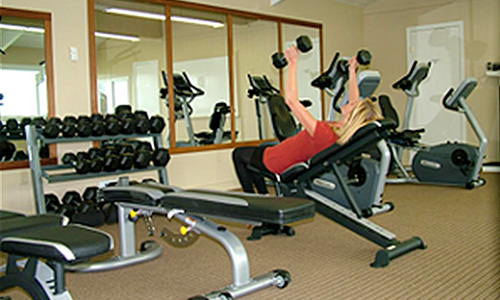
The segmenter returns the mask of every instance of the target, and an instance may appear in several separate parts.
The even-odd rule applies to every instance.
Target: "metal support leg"
[[[233,298],[237,298],[267,287],[276,286],[280,288],[284,288],[290,280],[290,276],[288,272],[280,270],[276,270],[252,279],[250,276],[249,261],[245,248],[238,238],[224,227],[217,224],[209,220],[180,213],[174,216],[182,222],[188,225],[195,230],[199,231],[211,237],[221,243],[231,258],[233,277],[233,283],[224,289],[212,292],[201,297],[204,299],[223,299],[224,295],[229,295]],[[191,299],[201,299],[195,297]]]

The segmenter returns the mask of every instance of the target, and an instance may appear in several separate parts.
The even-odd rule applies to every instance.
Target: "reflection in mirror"
[[[24,132],[24,126],[30,123],[33,118],[47,117],[48,113],[47,77],[45,57],[46,54],[44,20],[5,15],[0,15],[0,119],[2,124],[0,128],[0,140],[3,144],[2,150],[9,149],[1,153],[0,158],[1,162],[27,160],[26,142]],[[49,155],[45,148],[42,157],[46,159]]]
[[[269,84],[279,89],[279,70],[273,67],[270,57],[278,48],[278,22],[240,17],[233,17],[234,70],[235,102],[238,109],[235,111],[236,125],[236,130],[239,132],[237,141],[246,141],[268,139],[274,138],[274,136],[269,119],[269,111],[267,108],[267,99],[268,95],[266,91],[262,91],[256,82],[262,82],[258,80],[268,78]],[[279,93],[280,90],[270,92]]]
[[[229,66],[227,44],[227,17],[223,14],[182,8],[172,7],[173,70],[175,99],[175,141],[177,147],[192,146],[227,143],[231,141]]]
[[[130,105],[133,111],[145,111],[149,116],[160,115],[166,118],[167,110],[163,107],[159,97],[161,79],[160,70],[165,69],[166,63],[165,7],[161,5],[145,3],[139,3],[135,1],[123,1],[95,0],[95,36],[98,92],[97,105],[99,113],[115,114],[115,108],[121,105]]]
[[[297,73],[297,77],[299,97],[302,100],[310,100],[312,104],[308,109],[316,119],[323,119],[321,90],[312,86],[311,83],[317,76],[321,74],[321,65],[320,32],[318,28],[308,27],[290,24],[282,24],[283,49],[287,49],[291,46],[296,44],[296,39],[302,35],[306,35],[310,37],[313,46],[312,50],[302,54],[299,58]],[[287,70],[285,67],[283,76],[284,75],[286,79]]]

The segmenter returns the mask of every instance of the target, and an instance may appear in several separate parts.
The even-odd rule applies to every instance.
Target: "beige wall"
[[[42,11],[52,13],[55,78],[56,113],[60,115],[71,114],[84,114],[90,112],[90,97],[87,4],[86,0],[2,0],[3,7]],[[287,0],[273,7],[269,6],[269,0],[246,1],[242,0],[199,0],[194,2],[242,10],[307,20],[322,23],[324,27],[325,62],[330,60],[334,52],[338,50],[347,53],[352,53],[362,46],[363,36],[363,16],[361,8],[322,0],[311,0],[307,2],[307,9],[304,9],[304,0]],[[172,184],[187,188],[198,187],[221,189],[228,189],[238,187],[231,160],[231,150],[222,150],[199,153],[175,155],[168,166],[169,178]],[[35,211],[29,170],[13,170],[0,172],[0,208],[29,213]],[[63,184],[45,184],[46,190],[62,194],[69,188],[81,190],[97,181],[86,180]],[[79,60],[75,62],[69,60],[69,47],[77,47],[79,54]],[[87,145],[66,145],[59,148],[59,153],[78,147],[83,148]],[[140,174],[139,176],[150,176],[155,174]]]
[[[407,27],[455,21],[463,21],[464,25],[465,47],[465,77],[471,76],[478,79],[479,85],[467,100],[489,140],[485,162],[492,161],[499,161],[499,128],[498,119],[499,110],[498,89],[499,79],[485,76],[487,61],[500,61],[500,0],[381,0],[364,9],[364,44],[370,49],[374,58],[371,66],[381,72],[382,82],[377,92],[389,94],[401,118],[404,117],[406,97],[402,92],[393,90],[390,85],[407,72],[406,31]],[[478,144],[469,127],[467,136],[470,143]]]

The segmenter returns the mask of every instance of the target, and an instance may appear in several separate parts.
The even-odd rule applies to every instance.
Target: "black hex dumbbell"
[[[8,141],[0,141],[0,161],[7,161],[11,160],[14,155],[16,151],[16,147],[15,146],[12,142]]]
[[[170,159],[170,155],[168,149],[162,148],[158,148],[160,149],[155,150],[152,156],[152,161],[155,166],[166,166]]]
[[[366,65],[370,64],[372,56],[370,52],[369,51],[365,49],[360,49],[362,50],[359,50],[356,56],[356,61],[357,61],[359,65]],[[347,73],[349,64],[348,65],[348,61],[344,60],[343,60],[341,61],[340,61],[337,67],[342,73]]]
[[[64,137],[73,137],[76,135],[77,131],[76,125],[77,123],[77,119],[73,116],[65,116],[62,122],[61,129],[61,133],[63,136]]]
[[[19,150],[15,152],[14,157],[13,156],[14,161],[21,161],[28,160],[28,156],[25,151],[21,150]]]
[[[60,128],[62,124],[62,120],[56,117],[51,117],[48,121],[43,128],[42,133],[44,137],[49,138],[56,138],[60,133]]]
[[[57,195],[51,193],[51,194],[44,194],[46,212],[50,212],[54,213],[58,210],[61,205],[61,203],[58,198]]]
[[[296,44],[298,49],[303,53],[305,53],[311,50],[313,46],[311,40],[308,36],[304,35],[300,35],[296,40]],[[283,68],[283,67],[287,66],[288,62],[287,61],[284,53],[282,52],[277,52],[272,55],[272,62],[275,67],[279,69]]]
[[[151,133],[161,133],[165,127],[166,125],[164,120],[163,117],[159,116],[152,116],[149,121],[149,129]]]
[[[4,130],[5,130],[7,135],[11,137],[20,137],[24,136],[24,134],[17,119],[12,118],[7,120],[4,126]]]
[[[121,127],[120,123],[118,119],[115,115],[109,114],[107,116],[106,114],[104,126],[106,136],[107,135],[116,135],[121,132]]]
[[[78,117],[78,122],[77,120],[76,128],[78,136],[83,137],[87,137],[91,135],[92,134],[92,130],[91,125],[92,121],[90,117],[82,115]]]
[[[146,111],[138,110],[137,109],[134,113],[134,117],[135,133],[142,134],[144,134],[148,132],[150,128],[150,125],[148,115]]]
[[[65,164],[73,166],[78,174],[85,174],[89,172],[90,172],[90,164],[88,160],[83,158],[79,159],[74,153],[67,153],[63,155],[62,160],[63,164]]]

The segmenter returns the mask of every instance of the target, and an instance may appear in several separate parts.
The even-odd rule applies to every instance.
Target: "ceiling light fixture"
[[[131,10],[118,8],[107,8],[103,10],[107,13],[116,14],[128,16],[144,18],[156,20],[165,20],[166,18],[164,15],[160,14],[145,12]],[[199,25],[209,26],[215,28],[219,28],[224,26],[223,22],[202,19],[186,17],[178,16],[171,16],[171,20],[176,22],[180,22]]]
[[[0,22],[0,29],[12,30],[19,31],[29,32],[36,33],[44,33],[44,28],[32,27],[18,25],[6,24],[1,24]]]
[[[140,40],[138,37],[134,36],[124,35],[108,33],[99,32],[95,32],[95,36],[97,37],[113,39],[120,40],[128,41],[133,42],[139,42]]]

